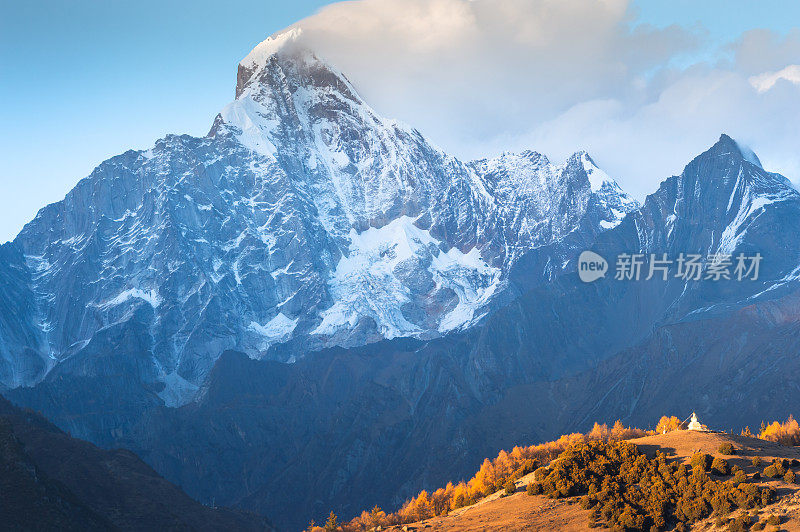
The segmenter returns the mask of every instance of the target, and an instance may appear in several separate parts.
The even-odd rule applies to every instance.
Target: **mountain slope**
[[[62,485],[44,476],[25,451],[23,447],[14,435],[13,427],[4,419],[0,419],[0,464],[3,474],[0,480],[2,486],[0,512],[5,529],[10,530],[50,529],[69,530],[109,530],[113,528],[110,522],[106,520],[79,501],[77,497]]]
[[[85,442],[71,438],[36,414],[18,409],[0,397],[0,460],[4,466],[1,512],[5,528],[17,530],[45,529],[88,530],[192,529],[197,530],[270,530],[271,526],[265,519],[224,509],[211,509],[192,500],[179,489],[159,476],[132,453],[123,450],[105,451]]]

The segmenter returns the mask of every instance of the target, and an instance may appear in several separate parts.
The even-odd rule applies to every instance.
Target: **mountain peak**
[[[254,47],[251,51],[238,65],[236,93],[236,99],[240,98],[247,88],[260,79],[263,73],[272,70],[282,71],[279,76],[292,76],[291,72],[297,73],[313,71],[326,73],[321,77],[336,78],[345,78],[342,74],[318,57],[306,44],[302,37],[302,30],[298,28],[293,28],[286,31],[272,35]]]
[[[718,141],[705,153],[714,156],[724,156],[731,155],[756,166],[763,169],[760,160],[753,150],[724,133],[722,133]]]
[[[586,151],[582,150],[571,155],[567,160],[566,164],[582,170],[588,179],[590,186],[591,192],[595,193],[607,186],[614,188],[620,188],[613,178],[612,178],[596,164],[589,154]]]
[[[224,130],[224,125],[233,126],[240,142],[253,151],[273,158],[282,146],[293,151],[298,144],[291,130],[303,135],[323,135],[321,130],[314,132],[312,122],[320,121],[327,123],[326,131],[337,130],[341,124],[359,124],[366,127],[365,120],[373,125],[380,121],[344,75],[329,63],[322,59],[307,46],[298,27],[272,36],[259,44],[239,63],[235,99],[221,111],[209,133],[213,136]],[[346,165],[346,154],[339,152],[336,156],[340,163]],[[306,161],[314,167],[317,161]],[[380,125],[387,126],[389,121],[383,121]],[[344,120],[345,114],[351,120]]]
[[[292,28],[292,29],[271,35],[266,39],[255,46],[239,64],[242,67],[251,69],[264,67],[271,57],[282,52],[286,53],[298,49],[299,43],[299,39],[302,34],[302,29],[298,28]]]

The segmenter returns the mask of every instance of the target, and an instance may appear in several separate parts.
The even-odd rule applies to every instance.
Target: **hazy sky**
[[[0,242],[11,239],[42,205],[58,200],[102,160],[131,148],[142,150],[167,133],[206,134],[216,113],[233,97],[237,62],[264,37],[301,19],[306,39],[320,54],[341,68],[379,112],[414,125],[445,149],[466,158],[531,147],[557,160],[583,148],[628,190],[640,198],[726,131],[755,149],[768,169],[781,171],[797,183],[800,168],[800,1],[670,0],[363,0],[333,4],[319,0],[141,1],[2,2],[0,9],[0,96],[4,106],[0,146]]]

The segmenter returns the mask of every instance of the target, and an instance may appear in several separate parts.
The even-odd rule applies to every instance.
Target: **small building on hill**
[[[699,421],[695,412],[693,412],[690,421],[688,425],[688,430],[697,431],[708,431],[707,426],[701,424]]]

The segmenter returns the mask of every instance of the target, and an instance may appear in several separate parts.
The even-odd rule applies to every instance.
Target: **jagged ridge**
[[[302,46],[296,30],[262,42],[239,66],[236,100],[220,113],[206,138],[168,135],[148,151],[130,151],[106,161],[59,202],[44,208],[2,252],[10,258],[0,274],[0,288],[13,295],[2,321],[0,382],[11,387],[39,382],[56,368],[68,374],[92,375],[102,371],[98,351],[110,348],[105,339],[138,330],[136,379],[171,406],[191,399],[224,349],[237,349],[261,357],[275,344],[301,338],[304,350],[336,345],[348,347],[400,336],[430,338],[472,326],[497,305],[515,261],[527,251],[558,241],[583,224],[598,232],[614,226],[637,205],[581,151],[559,166],[532,152],[466,163],[444,153],[414,129],[376,115],[342,74]],[[280,358],[291,361],[300,351],[286,352]]]

